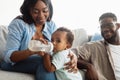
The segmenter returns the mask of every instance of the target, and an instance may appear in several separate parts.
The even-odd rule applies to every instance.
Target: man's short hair
[[[117,18],[115,14],[110,12],[106,12],[108,13],[104,13],[99,17],[99,21],[104,19],[105,18],[112,18],[114,20],[112,21],[117,21]]]

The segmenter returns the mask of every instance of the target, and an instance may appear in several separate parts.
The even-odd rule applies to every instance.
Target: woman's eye
[[[35,9],[34,8],[33,13],[38,14],[39,12],[39,11]]]
[[[45,12],[45,13],[49,11],[48,8],[46,8],[42,11],[44,12]]]

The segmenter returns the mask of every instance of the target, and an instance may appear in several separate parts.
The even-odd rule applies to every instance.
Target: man
[[[118,31],[120,27],[120,23],[117,23],[117,18],[115,14],[111,13],[105,13],[101,15],[99,19],[101,31],[101,34],[103,38],[103,40],[98,41],[94,42],[90,42],[86,44],[75,49],[74,50],[76,54],[77,52],[78,58],[78,68],[81,69],[81,68],[86,69],[86,71],[85,75],[87,79],[88,80],[120,80],[120,63],[119,65],[120,59],[120,38],[119,33]]]

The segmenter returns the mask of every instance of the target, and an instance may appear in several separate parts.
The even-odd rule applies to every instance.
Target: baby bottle
[[[38,40],[31,40],[28,45],[29,50],[36,52],[39,51],[48,52],[46,53],[51,52],[52,52],[53,48],[53,44],[50,42],[47,43],[49,44],[45,44]]]

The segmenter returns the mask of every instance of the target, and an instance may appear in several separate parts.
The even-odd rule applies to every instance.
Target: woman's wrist
[[[32,55],[36,53],[28,49],[26,51],[27,54]]]

